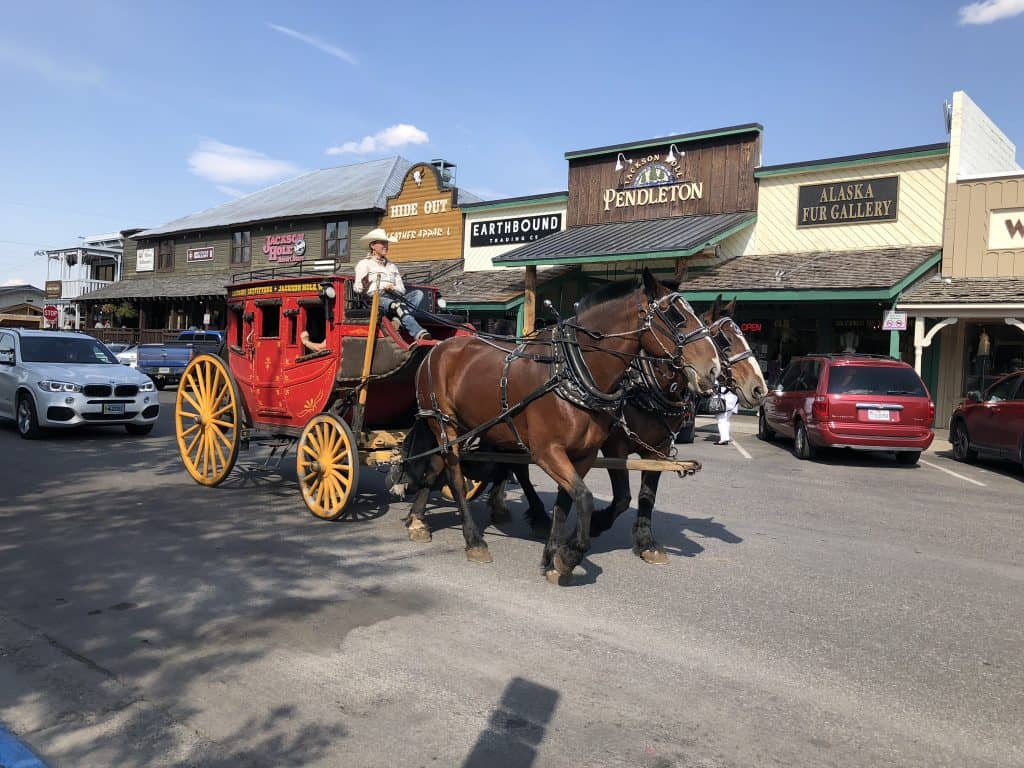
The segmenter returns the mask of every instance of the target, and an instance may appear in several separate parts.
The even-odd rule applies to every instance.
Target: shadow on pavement
[[[529,768],[535,764],[538,756],[538,747],[543,742],[548,724],[553,717],[559,698],[557,691],[518,677],[512,679],[505,688],[501,700],[492,712],[486,728],[480,735],[470,753],[462,764],[462,768],[492,768],[497,765],[506,768]]]

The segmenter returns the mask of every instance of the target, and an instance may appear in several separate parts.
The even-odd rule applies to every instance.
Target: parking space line
[[[746,459],[751,460],[752,456],[737,442],[734,439],[731,441],[734,446]]]
[[[985,483],[973,479],[933,463],[923,460],[919,460],[919,463],[938,470],[952,476],[978,486],[986,487]]]

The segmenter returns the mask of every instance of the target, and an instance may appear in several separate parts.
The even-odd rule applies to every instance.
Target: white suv
[[[124,425],[129,434],[144,435],[150,432],[159,415],[158,393],[149,377],[119,363],[116,357],[98,340],[81,333],[0,328],[0,418],[13,418],[22,437],[29,439],[39,437],[43,428],[66,428],[85,424],[106,425]]]

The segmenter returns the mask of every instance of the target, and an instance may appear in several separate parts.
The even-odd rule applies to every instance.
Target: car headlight
[[[151,392],[155,391],[155,386],[151,380],[147,380],[147,381],[139,386],[139,392]]]
[[[82,392],[82,386],[74,383],[52,380],[42,380],[37,383],[37,387],[46,392]]]

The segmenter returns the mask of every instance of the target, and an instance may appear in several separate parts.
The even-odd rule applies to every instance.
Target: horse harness
[[[616,416],[624,424],[623,406],[635,380],[626,376],[624,382],[611,394],[600,390],[583,356],[576,330],[581,330],[595,340],[651,330],[654,318],[660,319],[672,333],[676,341],[676,349],[671,353],[661,341],[658,334],[653,334],[666,353],[665,359],[677,370],[686,366],[675,363],[682,358],[683,346],[710,335],[707,325],[686,334],[680,334],[665,310],[658,303],[667,297],[671,301],[682,295],[673,293],[649,303],[644,321],[638,329],[622,334],[604,334],[587,330],[571,322],[558,322],[551,330],[551,355],[540,355],[525,352],[530,342],[521,342],[505,356],[499,387],[502,411],[497,416],[458,436],[454,441],[449,439],[444,429],[440,430],[441,447],[404,459],[408,461],[435,453],[448,453],[453,445],[467,442],[502,422],[506,423],[513,435],[520,450],[529,451],[512,419],[534,401],[553,391],[564,400],[584,410],[601,412]],[[551,375],[546,382],[513,405],[508,403],[508,381],[511,364],[518,358],[551,365]],[[416,418],[432,418],[459,431],[461,426],[455,418],[443,412],[437,399],[428,357],[425,361],[432,408],[419,408]]]

